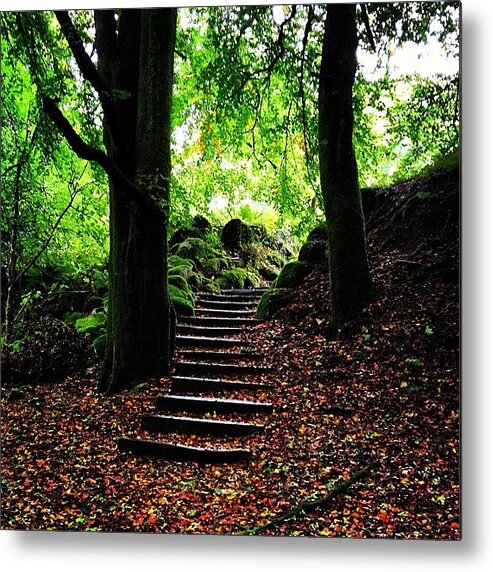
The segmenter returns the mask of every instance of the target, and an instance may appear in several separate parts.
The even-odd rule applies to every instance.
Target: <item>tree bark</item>
[[[327,14],[325,22],[319,88],[319,144],[320,178],[329,238],[329,261],[332,314],[329,335],[333,336],[346,322],[358,316],[371,294],[371,281],[368,262],[364,218],[358,180],[358,172],[352,140],[353,124],[352,91],[357,66],[356,53],[358,40],[355,18],[355,5],[331,5],[327,6]]]
[[[118,118],[127,147],[134,160],[128,163],[115,146],[109,126],[105,124],[105,144],[109,155],[123,173],[160,206],[166,216],[168,210],[170,166],[170,120],[173,62],[176,22],[176,9],[157,10],[122,10],[116,32],[113,15],[103,12],[96,12],[96,38],[98,53],[98,69],[111,88],[124,95],[116,104]],[[115,180],[110,180],[110,296],[107,327],[107,349],[101,377],[100,389],[112,393],[134,385],[146,377],[167,374],[172,347],[172,333],[174,329],[167,292],[167,258],[166,218],[147,208],[145,204],[128,196]]]

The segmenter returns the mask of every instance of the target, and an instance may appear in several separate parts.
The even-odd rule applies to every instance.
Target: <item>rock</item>
[[[186,300],[182,298],[174,298],[170,299],[177,316],[194,316],[194,309],[192,305]]]
[[[215,282],[221,289],[242,288],[249,288],[258,286],[260,282],[259,275],[253,269],[241,268],[235,268],[223,271],[216,279]]]
[[[328,234],[327,227],[325,222],[321,223],[310,232],[307,238],[307,242],[318,241],[328,241]]]
[[[193,298],[190,290],[188,288],[188,291],[182,290],[174,284],[168,284],[168,293],[172,304],[178,316],[194,316]]]
[[[221,233],[221,240],[224,246],[230,250],[240,250],[243,246],[251,243],[253,238],[253,233],[250,227],[245,223],[239,219],[231,219],[224,227]]]
[[[276,279],[278,275],[278,273],[271,268],[267,267],[260,267],[258,271],[261,277],[265,279],[265,280],[272,281]]]
[[[291,261],[284,266],[279,275],[273,284],[273,287],[278,288],[291,288],[300,285],[308,274],[310,270],[310,266],[304,262],[296,261]]]
[[[271,318],[276,311],[284,305],[286,304],[289,298],[286,292],[274,288],[266,291],[263,295],[257,307],[257,318],[262,319],[266,319]]]
[[[174,275],[172,274],[168,276],[168,285],[174,286],[180,290],[184,295],[180,297],[184,297],[187,299],[193,300],[194,298],[193,294],[187,281],[182,275]]]
[[[194,217],[192,225],[193,229],[199,237],[203,238],[212,230],[212,226],[210,222],[204,217],[200,215]]]
[[[207,242],[200,238],[192,237],[179,244],[175,254],[179,257],[192,260],[197,266],[200,266],[202,261],[210,257],[211,253],[211,246]]]
[[[184,227],[179,227],[173,234],[170,239],[169,243],[170,247],[172,247],[183,242],[189,238],[197,237],[197,232],[196,230]]]
[[[320,240],[314,240],[305,243],[300,250],[298,260],[304,262],[311,264],[327,264],[327,256],[328,242]]]

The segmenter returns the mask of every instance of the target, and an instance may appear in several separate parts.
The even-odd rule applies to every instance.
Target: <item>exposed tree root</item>
[[[319,498],[304,502],[281,514],[270,521],[260,525],[235,533],[235,535],[254,535],[267,529],[280,524],[295,517],[306,514],[320,507],[324,507],[335,497],[343,493],[353,484],[361,480],[374,468],[379,464],[379,460],[374,460],[362,469],[356,472],[347,479],[341,482],[326,494]]]

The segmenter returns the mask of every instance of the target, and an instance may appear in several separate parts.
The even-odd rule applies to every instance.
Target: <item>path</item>
[[[198,298],[195,316],[181,319],[177,327],[177,353],[173,371],[171,388],[168,395],[158,397],[155,405],[158,412],[145,414],[142,418],[142,427],[145,431],[166,434],[206,435],[232,438],[264,431],[264,424],[216,419],[212,415],[233,413],[244,414],[271,413],[272,404],[257,401],[219,398],[215,394],[238,390],[251,392],[272,389],[272,385],[251,380],[251,376],[266,374],[270,369],[262,364],[262,356],[249,349],[249,341],[255,333],[255,325],[259,322],[255,318],[256,306],[265,288],[224,290],[219,294],[201,294]],[[171,442],[121,438],[118,442],[119,450],[141,455],[153,455],[164,459],[206,462],[235,462],[249,460],[251,450],[243,448],[194,447]],[[187,416],[171,415],[180,412]]]

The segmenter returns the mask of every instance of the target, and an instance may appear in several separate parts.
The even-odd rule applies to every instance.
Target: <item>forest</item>
[[[459,2],[425,2],[1,12],[1,374],[1,529],[12,529],[460,540],[460,389],[459,356],[460,152]]]

